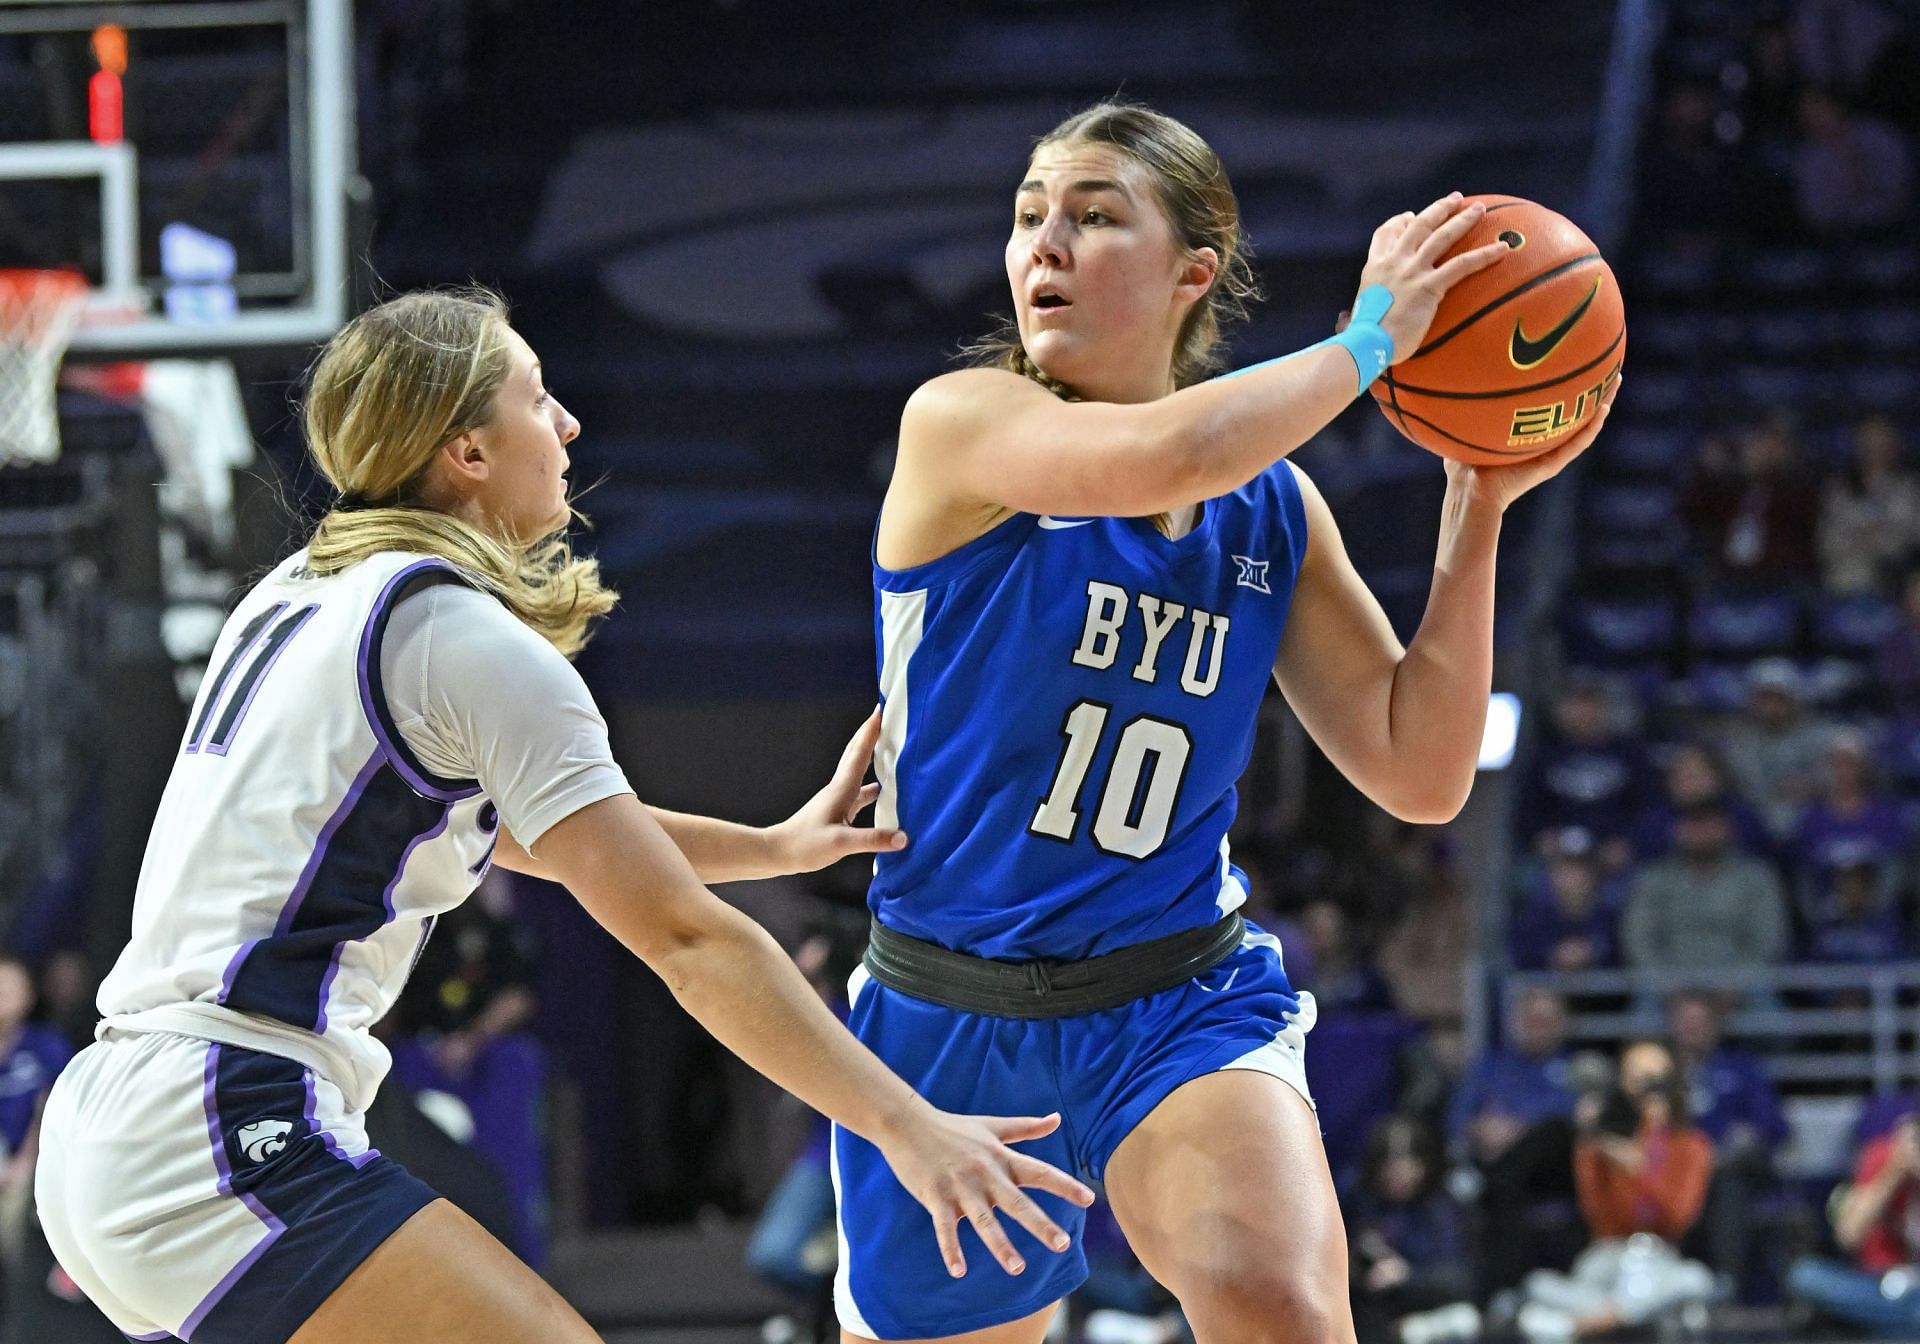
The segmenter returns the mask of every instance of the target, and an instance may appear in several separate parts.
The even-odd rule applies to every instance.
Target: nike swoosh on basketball
[[[1515,320],[1510,343],[1510,358],[1516,368],[1529,369],[1543,362],[1566,337],[1589,308],[1597,295],[1602,277],[1596,276],[1587,293],[1572,311],[1539,340],[1530,340],[1523,333],[1520,320]]]
[[[1094,521],[1093,519],[1070,520],[1061,520],[1049,516],[1043,515],[1038,518],[1038,524],[1042,529],[1053,530],[1061,530],[1079,527],[1087,525]]]

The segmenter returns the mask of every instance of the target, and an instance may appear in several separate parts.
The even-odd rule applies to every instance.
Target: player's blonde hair
[[[379,552],[402,551],[441,557],[453,563],[563,653],[571,656],[586,644],[592,621],[612,609],[618,594],[602,584],[595,560],[575,558],[563,533],[528,542],[478,527],[419,502],[421,485],[438,449],[456,436],[487,424],[510,365],[506,301],[491,290],[476,288],[412,292],[378,305],[353,319],[327,342],[312,370],[303,411],[308,448],[318,469],[344,496],[318,523],[308,543],[308,567],[319,573],[334,573]]]
[[[1187,387],[1212,375],[1224,365],[1225,327],[1246,317],[1247,305],[1262,295],[1250,263],[1250,247],[1241,228],[1237,199],[1220,158],[1200,136],[1182,122],[1136,103],[1106,100],[1068,118],[1034,143],[1034,152],[1051,145],[1107,145],[1121,152],[1147,170],[1178,244],[1190,253],[1209,247],[1219,256],[1215,277],[1206,295],[1190,309],[1179,331],[1171,368],[1176,388]],[[1042,372],[1022,345],[1016,323],[1008,321],[1000,330],[964,350],[974,364],[1005,369],[1029,378],[1070,400],[1074,390]]]

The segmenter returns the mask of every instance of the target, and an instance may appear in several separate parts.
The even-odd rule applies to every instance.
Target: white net
[[[51,270],[0,270],[0,464],[54,461],[60,453],[55,383],[62,358],[82,314],[88,289],[85,279],[74,272]]]

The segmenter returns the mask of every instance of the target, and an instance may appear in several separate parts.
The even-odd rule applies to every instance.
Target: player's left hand
[[[1624,378],[1617,376],[1604,395],[1593,420],[1567,443],[1523,461],[1501,466],[1476,466],[1449,460],[1444,462],[1450,490],[1466,491],[1471,504],[1486,504],[1503,513],[1508,506],[1532,489],[1557,475],[1581,455],[1595,440],[1603,428]]]
[[[864,782],[881,727],[881,710],[877,707],[848,742],[831,781],[788,819],[768,829],[785,872],[815,871],[851,854],[896,851],[905,847],[908,838],[896,829],[854,826],[854,819],[880,796],[880,784]]]

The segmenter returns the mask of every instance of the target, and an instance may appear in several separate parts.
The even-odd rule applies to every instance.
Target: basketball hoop
[[[90,285],[79,272],[47,269],[0,269],[0,465],[16,462],[50,462],[59,456],[59,440],[55,386],[59,365],[82,314]]]

